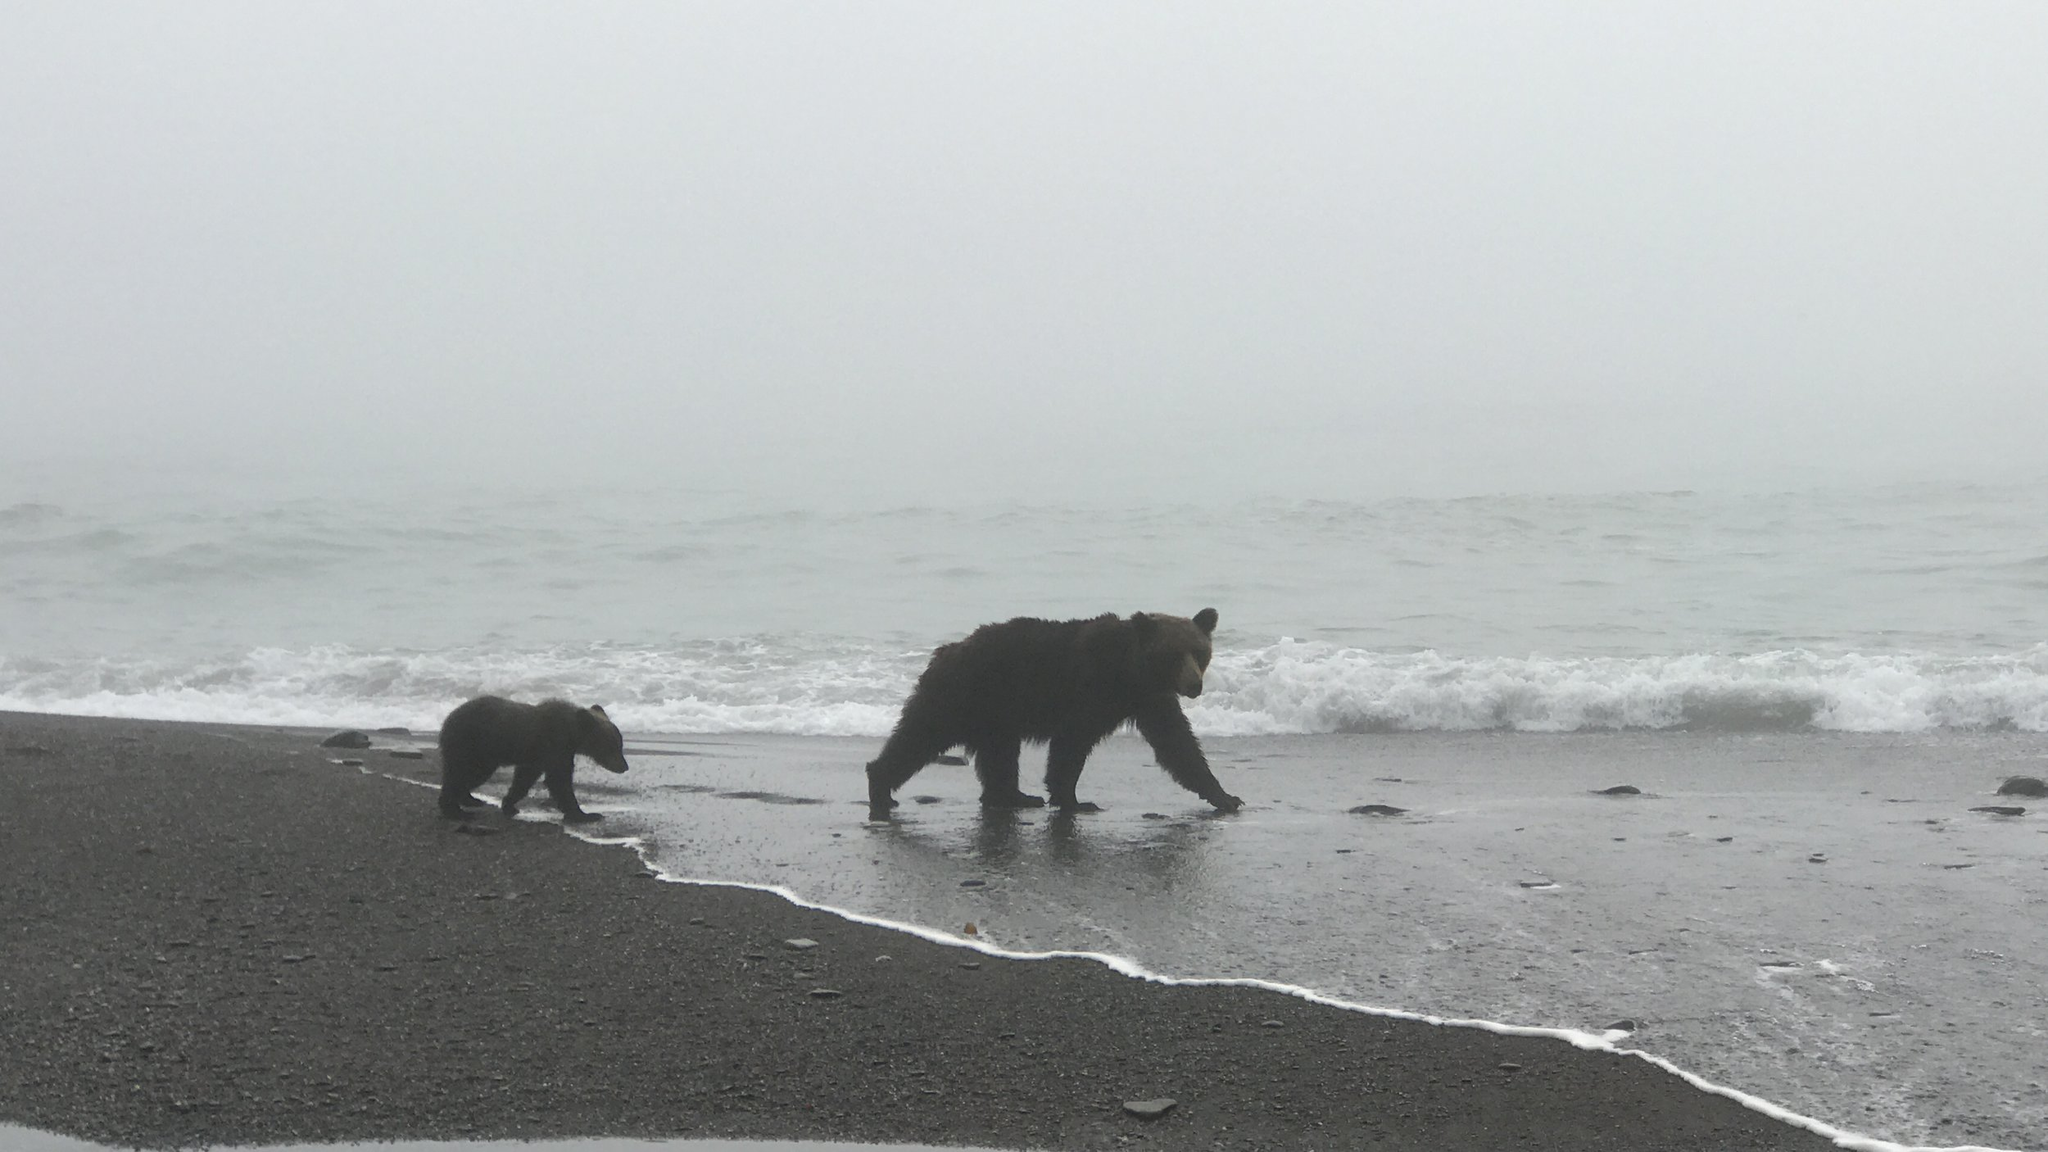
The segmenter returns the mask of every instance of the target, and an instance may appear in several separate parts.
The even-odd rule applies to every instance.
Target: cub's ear
[[[1154,621],[1147,613],[1140,611],[1131,614],[1129,621],[1138,635],[1142,637],[1150,634],[1154,627]]]
[[[608,715],[602,706],[593,704],[588,707],[588,711],[598,716],[608,718]]]
[[[1192,622],[1205,634],[1212,634],[1218,622],[1218,612],[1213,608],[1204,608],[1192,618]]]

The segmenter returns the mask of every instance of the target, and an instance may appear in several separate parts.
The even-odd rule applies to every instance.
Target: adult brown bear
[[[1051,804],[1068,811],[1099,811],[1075,796],[1077,781],[1091,749],[1122,725],[1133,722],[1171,778],[1221,811],[1236,811],[1243,803],[1218,783],[1176,698],[1200,696],[1218,614],[1207,607],[1191,618],[1146,613],[1063,621],[1023,618],[981,626],[963,640],[936,649],[880,754],[867,765],[871,818],[883,819],[895,805],[892,793],[950,746],[964,745],[973,756],[985,807],[1037,807],[1048,801],[1019,789],[1019,750],[1024,740],[1048,744],[1046,782]]]
[[[512,764],[516,771],[500,806],[510,817],[536,781],[544,778],[550,795],[568,824],[600,820],[603,816],[582,810],[572,789],[574,760],[581,753],[615,774],[628,771],[621,733],[600,706],[583,707],[556,698],[534,705],[484,695],[457,706],[444,721],[438,736],[444,771],[438,806],[445,816],[461,818],[465,808],[480,803],[470,793],[503,766]]]

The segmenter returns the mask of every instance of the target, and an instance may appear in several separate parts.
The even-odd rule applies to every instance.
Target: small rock
[[[1555,882],[1545,879],[1518,881],[1520,887],[1527,889],[1540,889],[1557,887]]]
[[[811,989],[808,995],[814,999],[833,999],[840,998],[844,994],[839,990],[821,987]]]
[[[293,964],[300,963],[313,958],[313,954],[310,953],[306,954],[287,954],[281,957],[283,963]]]
[[[1158,1120],[1177,1106],[1177,1101],[1169,1098],[1122,1102],[1122,1107],[1127,1114],[1143,1120]]]
[[[982,966],[979,961],[964,961],[959,964],[960,968],[968,970],[979,970]]]
[[[1827,862],[1827,856],[1823,853],[1812,853],[1807,859],[1808,863],[1823,864]]]
[[[1524,1068],[1521,1064],[1514,1062],[1502,1062],[1497,1065],[1500,1070],[1511,1072],[1519,1072]]]
[[[1152,820],[1164,820],[1169,818],[1166,814],[1157,812],[1146,812],[1141,814],[1141,819]]]
[[[2015,776],[2006,779],[1997,790],[1997,795],[2012,795],[2039,798],[2048,798],[2048,783],[2039,778],[2023,776]]]
[[[964,888],[976,888],[985,886],[986,881],[979,879],[968,879],[960,882],[960,886]]]
[[[1382,804],[1367,804],[1353,807],[1348,810],[1349,814],[1379,816],[1398,816],[1406,813],[1408,809]]]
[[[1716,843],[1726,843],[1731,842],[1735,838],[1732,836],[1716,837]]]
[[[1632,1019],[1623,1018],[1612,1022],[1605,1026],[1605,1031],[1614,1031],[1635,1032],[1638,1028],[1637,1022]]]
[[[819,946],[816,941],[806,938],[794,938],[783,941],[785,948],[794,951],[806,951],[814,949]]]
[[[955,754],[942,754],[934,759],[933,763],[942,765],[957,766],[965,766],[968,762],[966,758]]]
[[[391,749],[388,754],[392,758],[406,760],[424,760],[424,752],[416,749]]]
[[[339,765],[344,766],[360,767],[364,765],[364,761],[359,758],[344,758],[336,761]]]
[[[2013,806],[1979,806],[1969,809],[1974,812],[1979,812],[2002,816],[2015,817],[2024,815],[2026,811],[2025,807]]]
[[[335,732],[320,742],[320,746],[332,748],[359,749],[368,748],[372,742],[369,735],[359,730],[348,729]]]
[[[388,726],[375,729],[376,734],[388,735],[407,736],[411,734],[408,728],[401,726]]]
[[[702,926],[705,922],[703,917],[691,917],[688,921],[689,924],[695,926]]]
[[[913,797],[913,801],[918,804],[925,805],[937,804],[941,802],[941,797],[930,795],[917,795]]]
[[[1261,1022],[1261,1027],[1268,1028],[1281,1028],[1285,1026],[1282,1021],[1275,1019],[1269,1019]]]
[[[873,962],[877,963],[892,962],[894,958],[888,954],[880,954],[875,957]]]
[[[974,936],[978,934],[977,925],[973,922],[967,922],[963,928],[963,935]]]
[[[1615,796],[1626,795],[1640,795],[1641,791],[1637,786],[1623,784],[1595,790],[1595,794]]]

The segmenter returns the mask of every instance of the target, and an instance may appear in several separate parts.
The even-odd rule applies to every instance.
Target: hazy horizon
[[[2030,4],[1325,5],[614,5],[597,11],[530,4],[16,5],[0,26],[0,391],[23,472],[94,459],[343,485],[467,480],[730,489],[777,502],[1381,497],[2037,479],[2048,402],[2048,152],[2037,146],[2048,101],[2048,8]]]

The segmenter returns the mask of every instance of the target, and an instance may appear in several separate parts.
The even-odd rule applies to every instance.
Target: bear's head
[[[612,773],[625,773],[629,768],[623,753],[623,739],[620,731],[601,706],[593,705],[581,710],[578,720],[579,745],[576,750]]]
[[[1200,697],[1203,685],[1203,678],[1212,656],[1211,638],[1219,617],[1215,609],[1206,607],[1191,618],[1160,614],[1134,613],[1130,619],[1137,638],[1137,658],[1140,682],[1149,688],[1172,691],[1189,698]]]

